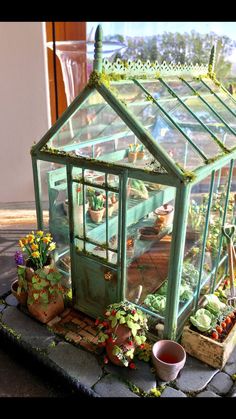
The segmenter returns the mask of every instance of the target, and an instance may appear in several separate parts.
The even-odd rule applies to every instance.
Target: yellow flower
[[[55,249],[56,247],[56,243],[54,242],[52,242],[49,247],[49,251],[51,251]]]
[[[31,234],[29,234],[28,237],[28,241],[30,244],[33,243],[33,242],[35,238],[35,236]]]
[[[40,255],[38,251],[34,251],[36,252],[32,252],[32,257],[35,258],[39,258]]]
[[[52,239],[49,237],[43,237],[42,240],[44,243],[48,244]]]
[[[19,240],[19,245],[22,249],[24,246],[24,245],[22,241],[23,240]]]
[[[26,238],[24,238],[20,241],[22,241],[23,245],[27,245],[28,243],[28,239]]]
[[[42,237],[44,233],[42,232],[44,231],[40,231],[40,230],[36,232],[37,235],[41,237]]]
[[[38,249],[38,245],[33,243],[31,246],[31,249],[34,251]]]

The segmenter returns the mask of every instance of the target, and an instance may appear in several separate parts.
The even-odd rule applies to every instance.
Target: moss
[[[6,323],[0,322],[0,327],[1,327],[7,331],[12,335],[18,339],[18,340],[21,339],[21,334],[17,333],[16,331],[5,324]]]

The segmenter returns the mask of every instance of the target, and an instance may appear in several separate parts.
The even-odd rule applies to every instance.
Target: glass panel
[[[167,278],[168,271],[171,241],[171,236],[174,212],[175,188],[171,187],[165,187],[159,184],[142,181],[130,178],[128,182],[128,187],[127,191],[128,197],[127,224],[126,246],[127,264],[127,269],[126,298],[131,301],[136,302],[154,313],[158,314],[162,317],[165,311],[165,296],[161,297],[157,294],[159,289]],[[157,300],[162,300],[159,310],[155,304],[152,305],[153,297]]]
[[[73,183],[73,200],[74,222],[74,233],[77,238],[77,250],[84,251],[114,264],[117,264],[118,234],[118,219],[119,197],[119,177],[111,174],[106,176],[103,172],[85,169],[78,175],[78,168],[73,168],[73,178],[78,181]],[[109,190],[110,186],[112,182],[117,191]],[[87,181],[90,185],[82,183]],[[85,213],[85,220],[83,215]]]
[[[66,166],[48,162],[38,161],[38,169],[41,180],[41,184],[43,215],[43,230],[51,232],[53,239],[56,243],[55,259],[58,268],[63,275],[62,283],[69,289],[71,285],[70,270],[69,225],[68,210],[67,182]]]
[[[185,103],[192,111],[219,139],[224,144],[227,138],[228,144],[232,143],[232,140],[235,141],[235,137],[231,133],[229,130],[213,112],[207,106],[199,97],[196,97],[188,86],[182,82],[183,85],[181,89],[175,89],[175,84],[169,81],[168,85],[178,94],[178,91],[183,93],[185,95],[189,94],[191,98],[184,100]]]
[[[230,223],[236,224],[236,162],[234,162],[234,163],[231,186],[230,191],[229,203],[227,207],[227,216],[226,220],[229,224]]]
[[[128,92],[127,106],[130,110],[146,128],[150,133],[172,158],[177,163],[186,169],[193,169],[202,165],[203,164],[202,159],[185,138],[174,125],[154,103],[147,100],[147,95],[138,86],[128,83],[120,85],[114,85],[121,97],[126,101],[126,89]],[[152,95],[156,99],[160,99],[160,104],[165,105],[165,110],[168,112],[176,106],[177,102],[161,84],[159,81],[151,81],[146,82],[142,80],[142,84]]]
[[[235,114],[236,112],[236,104],[232,97],[224,91],[221,87],[216,85],[212,80],[208,78],[204,78],[203,81],[209,86],[211,90],[217,94],[232,110]]]
[[[105,101],[99,94],[94,92],[71,117],[68,122],[64,125],[52,139],[48,145],[52,147],[66,151],[71,155],[88,157],[103,161],[138,167],[152,170],[150,163],[154,160],[152,156],[146,148],[137,138],[117,114]],[[71,135],[73,130],[73,138]],[[135,153],[131,153],[134,149]]]
[[[208,271],[212,272],[211,279],[213,282],[215,275],[215,270],[217,266],[220,244],[222,232],[222,226],[226,200],[226,196],[228,184],[229,167],[228,165],[221,169],[217,171],[215,179],[214,190],[210,214],[210,219],[207,239],[206,242],[205,260],[204,263]],[[224,241],[223,241],[221,249],[220,260],[225,255],[226,249]]]
[[[217,97],[211,94],[207,87],[202,84],[202,83],[194,81],[192,81],[191,84],[194,89],[200,93],[209,104],[223,119],[228,125],[236,131],[236,118],[220,101]],[[228,130],[224,133],[223,140],[223,144],[230,148],[236,146],[236,136]],[[225,95],[227,96],[226,92]]]
[[[201,151],[203,151],[207,158],[215,157],[221,150],[219,146],[214,141],[211,136],[190,113],[184,106],[180,104],[178,100],[172,96],[166,88],[163,85],[164,90],[158,103],[160,103],[165,110],[177,124],[179,124],[182,129],[193,142],[198,146]],[[172,130],[174,139],[176,139],[176,130],[179,136],[174,146],[175,154],[180,147],[179,154],[183,156],[185,155],[182,138],[186,141],[182,134],[177,131],[177,130],[172,123],[171,130],[169,124],[164,118],[164,124],[160,112],[159,121],[156,117],[156,125],[159,126],[159,133],[164,133],[164,129],[166,130],[165,134],[170,134]],[[156,84],[145,82],[145,88],[149,91],[151,95],[155,97],[156,91],[153,89],[157,88]],[[195,161],[195,156],[187,156],[187,165],[194,158]],[[155,132],[158,131],[152,128],[152,135],[155,136]],[[188,148],[191,149],[192,147],[189,143]],[[162,100],[164,96],[167,100]],[[158,95],[159,93],[159,85],[158,87]],[[197,154],[193,150],[192,153]],[[181,145],[179,138],[181,138]],[[160,144],[164,147],[163,143]]]
[[[196,295],[199,278],[201,256],[204,251],[203,246],[203,240],[209,196],[211,177],[207,177],[202,181],[192,187],[190,198],[186,234],[185,248],[180,291],[179,315],[180,317],[185,310],[189,310],[193,307],[194,301],[194,296]],[[208,273],[204,266],[201,277],[201,288],[209,283]]]

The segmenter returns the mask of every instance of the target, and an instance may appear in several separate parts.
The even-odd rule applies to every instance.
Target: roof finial
[[[102,27],[103,26],[99,25],[98,26],[95,33],[94,56],[93,70],[95,71],[95,70],[100,73],[102,72],[102,42],[103,34]]]
[[[211,49],[210,57],[209,60],[208,69],[208,73],[214,73],[216,57],[216,48],[214,44]]]

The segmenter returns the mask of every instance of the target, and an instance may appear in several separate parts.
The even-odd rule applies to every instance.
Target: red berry
[[[136,369],[136,366],[132,361],[129,365],[130,368],[132,369]]]
[[[140,349],[144,349],[145,345],[143,344],[142,343],[139,347]]]
[[[226,322],[223,321],[221,324],[221,325],[224,330],[227,326]]]
[[[95,324],[96,327],[99,323],[99,319],[96,319]]]
[[[111,315],[114,316],[115,316],[116,312],[116,310],[112,310]]]

